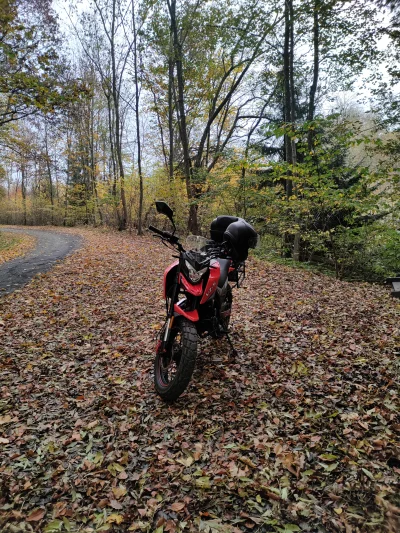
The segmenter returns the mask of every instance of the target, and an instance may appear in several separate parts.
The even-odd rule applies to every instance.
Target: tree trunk
[[[116,5],[116,0],[113,0],[112,7],[112,16],[111,39],[110,45],[111,45],[112,80],[112,93],[115,115],[115,128],[117,160],[119,173],[122,208],[122,215],[119,221],[119,230],[125,230],[127,226],[127,222],[128,218],[125,191],[125,183],[124,168],[122,154],[122,133],[120,113],[120,96],[117,84],[117,68],[116,63],[115,40]]]
[[[284,12],[285,22],[284,45],[283,60],[284,95],[284,120],[287,126],[292,122],[291,109],[291,83],[290,68],[291,62],[290,57],[291,53],[290,44],[290,28],[291,24],[290,17],[290,11],[289,4],[291,0],[285,0],[285,8]],[[286,133],[284,138],[286,162],[290,164],[292,163],[292,148],[289,135]],[[286,196],[288,200],[292,194],[292,180],[288,177],[286,180]]]
[[[174,134],[173,111],[173,93],[174,75],[173,34],[171,24],[170,37],[169,66],[168,73],[168,118],[169,140],[169,162],[168,166],[169,170],[169,178],[171,182],[173,180],[174,170]]]
[[[290,84],[290,109],[291,121],[294,126],[296,118],[295,97],[294,72],[294,17],[293,0],[287,0],[289,4],[290,30],[290,49],[289,62]],[[300,258],[300,232],[296,231],[294,238],[293,249],[293,259],[298,262]],[[296,175],[297,155],[296,144],[292,136],[291,141],[292,174],[295,178]],[[292,181],[292,189],[295,196],[297,187],[296,180]],[[296,212],[295,222],[298,228],[300,220]]]
[[[92,96],[91,101],[90,126],[90,159],[91,179],[91,183],[92,193],[94,200],[93,214],[94,218],[94,224],[97,225],[96,209],[99,217],[100,224],[103,224],[103,215],[100,207],[98,195],[97,184],[97,173],[96,169],[95,148],[95,144],[94,123],[95,119],[94,114],[94,99]]]
[[[108,116],[108,128],[110,147],[110,151],[112,167],[112,195],[114,198],[115,204],[117,207],[117,165],[115,155],[115,150],[113,121],[113,117],[111,96],[110,91],[106,93]],[[119,219],[119,213],[117,209],[118,217]]]
[[[26,170],[25,165],[21,165],[21,192],[22,196],[23,212],[23,225],[27,226],[27,216],[26,195]]]
[[[173,35],[174,53],[174,59],[176,67],[177,79],[178,96],[177,100],[179,116],[179,125],[180,137],[182,145],[184,164],[184,174],[188,198],[190,205],[189,212],[188,227],[188,231],[196,235],[199,231],[198,219],[197,215],[198,207],[196,197],[197,195],[195,186],[192,182],[192,169],[189,146],[184,95],[184,86],[182,52],[182,45],[179,40],[176,16],[176,0],[167,0],[170,15],[171,29]]]
[[[155,92],[151,87],[150,89],[153,95],[154,106],[154,110],[156,114],[157,118],[157,121],[160,133],[160,137],[163,155],[165,168],[169,175],[170,177],[170,172],[169,167],[170,169],[169,158],[169,154],[167,154],[164,137],[164,131],[161,118],[157,100],[157,97]]]
[[[68,218],[68,213],[69,191],[70,174],[71,158],[71,134],[69,130],[67,128],[67,167],[66,180],[65,199],[64,216],[64,220],[63,225],[66,226]]]
[[[46,160],[46,165],[48,174],[49,184],[49,191],[51,206],[51,223],[53,226],[54,222],[54,198],[53,183],[50,163],[50,159],[48,147],[48,136],[47,121],[45,118],[45,146],[46,154],[45,152]]]
[[[309,98],[309,102],[307,119],[309,122],[313,120],[315,115],[315,101],[319,75],[319,15],[318,11],[319,7],[319,0],[314,0],[313,13],[314,18],[313,31],[313,81],[310,89]],[[310,152],[313,147],[313,131],[309,129],[308,136],[308,146]]]
[[[142,226],[143,206],[143,177],[142,170],[141,149],[140,126],[139,102],[140,98],[138,76],[138,57],[137,34],[134,0],[132,0],[132,16],[134,39],[134,43],[133,47],[134,53],[134,66],[135,88],[135,107],[136,129],[137,140],[138,156],[139,191],[139,202],[138,225],[138,236],[143,234]]]

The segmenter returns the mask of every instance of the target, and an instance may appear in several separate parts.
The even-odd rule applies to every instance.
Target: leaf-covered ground
[[[236,532],[396,532],[400,530],[399,379],[399,306],[385,287],[347,283],[250,259],[245,288],[236,292],[232,320],[233,340],[240,353],[236,362],[229,362],[227,342],[202,340],[198,366],[189,390],[173,406],[165,405],[154,392],[152,370],[154,339],[163,318],[161,287],[162,272],[171,259],[170,253],[152,238],[80,230],[86,245],[47,274],[0,301],[0,531],[51,531]]]
[[[0,231],[0,265],[3,263],[24,255],[30,251],[35,245],[36,239],[29,235],[15,235]]]

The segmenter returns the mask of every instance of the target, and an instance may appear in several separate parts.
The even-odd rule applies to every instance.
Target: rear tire
[[[171,402],[175,400],[184,392],[188,385],[192,376],[195,367],[197,352],[197,343],[198,339],[196,327],[191,322],[184,318],[175,318],[169,341],[164,353],[157,352],[154,364],[154,379],[156,391],[164,401]]]

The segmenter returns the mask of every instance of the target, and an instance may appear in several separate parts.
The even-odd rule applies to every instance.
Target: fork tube
[[[162,345],[162,349],[165,349],[165,346],[168,342],[174,319],[174,307],[177,297],[176,299],[179,289],[180,262],[176,273],[176,277],[173,292],[171,298],[170,306],[167,315],[167,320],[165,332],[163,341]]]

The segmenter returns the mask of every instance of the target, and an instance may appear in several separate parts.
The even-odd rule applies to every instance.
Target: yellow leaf
[[[117,487],[113,487],[112,490],[116,498],[117,499],[118,499],[127,494],[127,491],[125,487],[121,485]]]
[[[0,417],[0,425],[10,423],[12,419],[10,415],[7,415],[3,417]]]
[[[195,480],[195,484],[199,487],[203,489],[209,489],[211,488],[210,479],[209,477],[200,477]]]
[[[114,383],[119,385],[121,384],[125,384],[126,382],[127,381],[120,377],[118,377],[114,379]]]
[[[193,464],[194,460],[195,459],[191,456],[189,456],[184,459],[178,459],[175,461],[187,467],[191,466]]]
[[[107,522],[110,523],[115,523],[119,525],[120,524],[124,521],[124,517],[125,516],[114,513],[110,515],[109,515],[107,519]]]

